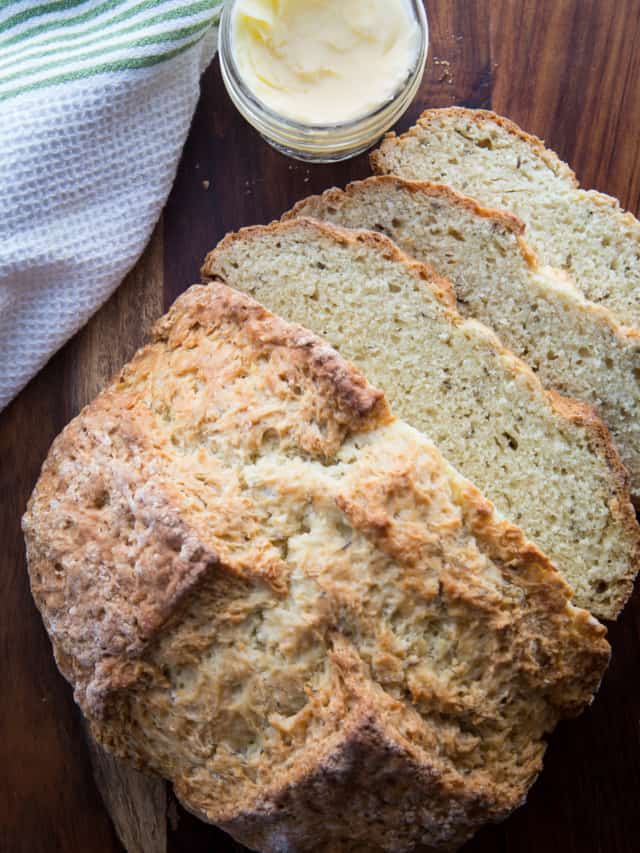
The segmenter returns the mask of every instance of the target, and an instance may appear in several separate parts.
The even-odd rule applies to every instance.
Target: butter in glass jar
[[[236,0],[226,5],[221,24],[220,58],[223,75],[230,96],[245,118],[274,146],[299,159],[325,161],[343,159],[367,149],[401,116],[415,95],[423,73],[428,44],[427,21],[422,3],[409,0]]]

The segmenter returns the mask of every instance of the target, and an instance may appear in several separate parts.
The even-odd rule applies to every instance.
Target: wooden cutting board
[[[0,708],[0,852],[5,853],[123,853],[94,780],[90,753],[70,690],[55,669],[49,643],[29,594],[19,520],[51,440],[143,341],[151,323],[197,276],[204,255],[227,230],[275,218],[302,196],[369,174],[366,157],[334,166],[309,167],[288,160],[271,150],[240,118],[225,95],[216,60],[204,77],[202,96],[168,205],[142,259],[115,295],[0,416],[0,646],[2,681]],[[432,43],[425,78],[417,100],[399,127],[404,130],[426,106],[462,105],[494,108],[543,138],[574,167],[583,184],[618,196],[625,207],[637,213],[640,207],[640,0],[433,0],[427,3]],[[612,664],[594,706],[578,720],[561,725],[551,742],[543,774],[531,793],[528,804],[500,826],[485,829],[465,849],[466,853],[561,853],[635,853],[640,847],[640,596],[636,595],[610,633],[614,651]],[[210,853],[242,849],[223,834],[188,815],[167,795],[164,785],[115,767],[94,754],[100,786],[132,853]]]

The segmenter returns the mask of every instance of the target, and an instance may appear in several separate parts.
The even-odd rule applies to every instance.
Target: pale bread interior
[[[520,235],[521,228],[507,216],[487,210],[441,186],[410,184],[393,177],[380,177],[352,184],[345,193],[336,189],[300,202],[293,211],[298,215],[311,216],[351,228],[366,228],[386,234],[411,256],[428,264],[454,284],[460,314],[477,319],[494,329],[503,343],[528,363],[546,386],[594,404],[613,434],[622,459],[630,473],[633,494],[640,495],[640,335],[626,333],[607,309],[587,301],[565,274],[548,267],[540,268]]]
[[[568,271],[587,298],[611,309],[622,324],[640,328],[640,223],[632,214],[624,212],[616,199],[598,192],[579,188],[573,172],[538,140],[523,133],[515,125],[489,112],[463,109],[443,109],[426,111],[415,127],[401,137],[386,140],[371,159],[377,172],[395,174],[411,180],[426,180],[449,185],[487,206],[515,213],[526,224],[528,241],[543,263]]]

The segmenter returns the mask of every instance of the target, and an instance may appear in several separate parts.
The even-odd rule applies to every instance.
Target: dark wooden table
[[[151,322],[197,277],[203,256],[225,232],[243,225],[272,220],[303,195],[368,174],[367,157],[339,165],[309,167],[288,160],[271,150],[243,121],[227,99],[215,60],[204,77],[202,96],[169,202],[145,254],[115,295],[0,416],[0,662],[2,675],[0,709],[0,852],[5,853],[114,853],[122,850],[93,781],[82,725],[69,688],[54,667],[50,646],[29,592],[19,520],[51,440],[142,342]],[[636,214],[640,206],[640,0],[434,0],[428,3],[432,47],[419,97],[400,125],[405,129],[425,107],[459,104],[496,109],[542,137],[575,168],[583,184],[615,195]],[[563,724],[551,739],[544,770],[526,805],[502,825],[483,830],[464,851],[507,851],[511,853],[635,853],[640,847],[640,597],[638,593],[609,632],[615,656],[594,706],[578,720]],[[240,850],[227,837],[172,806],[168,837],[168,853]]]

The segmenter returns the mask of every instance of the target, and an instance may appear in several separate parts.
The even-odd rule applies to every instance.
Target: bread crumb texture
[[[445,461],[430,441],[390,415],[383,397],[319,338],[270,314],[249,298],[220,284],[192,287],[156,327],[154,341],[139,353],[108,389],[67,427],[52,447],[24,519],[32,590],[54,644],[57,661],[99,740],[112,751],[169,778],[185,806],[260,851],[406,851],[421,843],[446,851],[457,847],[484,821],[499,820],[522,801],[541,767],[545,736],[561,717],[575,715],[589,702],[609,658],[604,629],[591,615],[569,604],[569,587],[540,552]]]
[[[640,332],[623,327],[609,309],[586,299],[564,272],[540,265],[525,240],[524,224],[514,216],[483,207],[443,185],[408,181],[392,176],[380,176],[351,184],[345,191],[334,189],[299,202],[285,218],[309,216],[351,228],[365,228],[388,235],[403,250],[453,282],[460,313],[489,325],[504,344],[530,365],[546,386],[594,405],[611,430],[623,461],[631,475],[632,492],[640,498]]]
[[[414,127],[400,137],[388,136],[371,158],[374,170],[381,174],[395,174],[411,180],[424,180],[447,184],[485,205],[514,213],[526,224],[528,241],[543,264],[568,271],[587,298],[610,309],[622,324],[640,329],[640,222],[630,213],[623,210],[616,199],[593,190],[581,189],[573,171],[537,138],[524,132],[512,122],[489,111],[455,108],[426,110]]]
[[[208,257],[203,272],[251,295],[272,310],[321,334],[386,394],[396,414],[429,436],[453,465],[479,487],[505,517],[518,526],[550,557],[575,590],[576,602],[602,617],[614,618],[630,594],[637,567],[639,536],[626,476],[606,428],[589,407],[547,392],[528,366],[503,347],[493,332],[473,319],[463,318],[456,310],[451,284],[427,267],[409,259],[385,236],[368,232],[354,232],[309,219],[296,219],[279,224],[245,229],[226,238]]]

